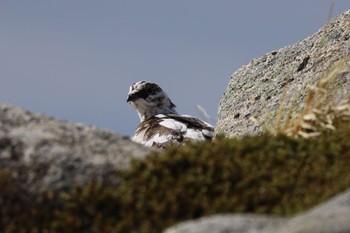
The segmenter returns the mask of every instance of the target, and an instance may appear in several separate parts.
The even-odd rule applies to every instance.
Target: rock
[[[314,208],[306,213],[289,218],[280,218],[255,215],[227,215],[220,215],[202,218],[201,219],[184,222],[167,229],[164,233],[224,233],[222,232],[229,233],[346,233],[350,232],[350,190],[335,197],[326,203]]]
[[[117,184],[119,179],[112,174],[115,169],[127,167],[131,159],[144,157],[150,150],[132,142],[127,138],[103,129],[101,129],[91,126],[59,120],[39,114],[35,114],[22,109],[4,104],[0,104],[0,170],[5,169],[9,171],[12,175],[20,180],[24,190],[29,190],[32,194],[39,193],[44,190],[58,191],[67,189],[73,186],[80,185],[92,180],[102,183]]]
[[[290,219],[283,227],[280,227],[273,231],[277,233],[345,233],[350,232],[350,191],[340,194],[324,204],[319,205],[321,206],[316,207],[304,214],[299,215]]]
[[[264,231],[262,230],[267,230],[267,232],[272,229],[285,223],[287,221],[282,218],[272,218],[267,216],[249,215],[228,215],[218,215],[210,217],[204,217],[197,220],[188,221],[177,225],[166,230],[164,233],[252,233],[256,233]]]
[[[317,80],[326,75],[333,77],[331,87],[328,91],[329,98],[326,100],[330,103],[338,103],[344,99],[348,99],[350,95],[350,80],[349,76],[350,70],[349,65],[350,55],[350,10],[338,16],[325,25],[323,28],[313,35],[298,43],[269,53],[253,61],[237,70],[231,77],[227,88],[222,98],[219,106],[216,133],[224,133],[230,136],[240,136],[248,134],[252,135],[257,134],[267,129],[273,131],[276,125],[277,111],[281,103],[284,90],[286,87],[286,100],[284,106],[288,106],[288,110],[282,111],[282,118],[285,119],[288,114],[289,110],[293,113],[300,111],[310,86],[315,84]]]

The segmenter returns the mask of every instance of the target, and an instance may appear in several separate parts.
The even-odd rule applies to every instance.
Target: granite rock
[[[286,88],[286,100],[283,104],[288,107],[288,110],[282,111],[282,119],[285,119],[290,110],[292,114],[301,110],[310,86],[315,84],[321,78],[328,74],[334,77],[329,90],[327,102],[336,104],[350,96],[350,70],[349,65],[350,55],[350,10],[349,10],[331,20],[324,27],[314,34],[295,44],[271,52],[261,57],[254,60],[237,70],[231,77],[227,88],[220,102],[217,119],[216,133],[224,133],[229,136],[254,135],[266,130],[273,131],[276,125],[277,111],[282,102],[281,102],[284,90]],[[335,68],[342,63],[347,67]]]
[[[0,170],[5,169],[9,171],[11,175],[21,181],[23,188],[34,194],[46,190],[59,191],[67,189],[73,186],[78,186],[92,180],[100,183],[117,184],[119,179],[112,172],[118,168],[126,168],[132,158],[143,158],[150,150],[132,142],[128,138],[106,130],[91,126],[59,120],[40,114],[35,114],[16,107],[4,104],[0,104]]]

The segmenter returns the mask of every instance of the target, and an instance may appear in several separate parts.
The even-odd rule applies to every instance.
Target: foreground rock
[[[165,231],[165,233],[249,233],[345,233],[350,232],[350,191],[348,191],[315,208],[308,212],[291,218],[278,218],[255,215],[221,215],[204,218],[197,220],[185,222],[172,227]]]
[[[349,58],[350,50],[350,11],[347,11],[334,19],[318,32],[302,41],[293,45],[285,47],[267,54],[260,58],[254,60],[236,71],[231,77],[228,86],[220,103],[218,114],[218,120],[216,128],[216,133],[224,133],[230,136],[239,136],[247,134],[256,134],[266,129],[273,130],[276,124],[277,114],[277,110],[281,103],[282,95],[285,86],[287,89],[286,103],[289,109],[281,112],[284,119],[289,111],[296,112],[301,108],[310,85],[312,85],[323,76],[329,74],[333,76],[332,84],[328,94],[329,95],[328,102],[337,102],[349,98],[350,92]],[[336,67],[341,63],[347,67]],[[254,117],[257,120],[252,121],[250,117]]]
[[[165,233],[229,233],[256,233],[261,232],[265,230],[268,232],[272,229],[285,223],[287,221],[282,218],[272,218],[267,216],[249,215],[218,215],[210,217],[202,218],[198,220],[190,221],[182,223],[166,230]]]
[[[117,168],[122,168],[127,167],[131,159],[137,157],[143,157],[149,150],[134,143],[124,137],[108,131],[91,126],[63,121],[38,114],[34,114],[19,108],[3,104],[0,104],[0,170],[5,169],[21,181],[24,190],[28,190],[34,194],[48,189],[55,191],[66,189],[72,186],[83,184],[87,181],[94,180],[101,183],[106,183],[113,184],[118,182],[118,178],[111,174]]]

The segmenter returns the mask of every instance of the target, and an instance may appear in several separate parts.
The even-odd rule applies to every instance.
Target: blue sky
[[[299,41],[321,28],[327,19],[331,1],[327,0],[183,0],[113,0],[96,1],[88,0],[61,0],[57,1],[37,0],[0,0],[0,101],[61,119],[95,125],[126,135],[131,135],[139,122],[137,113],[125,103],[129,85],[140,80],[149,80],[158,83],[168,94],[176,104],[179,113],[200,116],[195,109],[197,104],[202,105],[213,118],[210,123],[215,124],[218,104],[228,83],[229,77],[237,68],[266,53]],[[336,0],[333,12],[334,16],[350,8],[350,0]]]

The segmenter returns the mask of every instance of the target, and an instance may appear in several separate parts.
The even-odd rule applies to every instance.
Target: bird
[[[181,115],[177,113],[176,106],[168,96],[158,84],[148,81],[139,81],[131,84],[127,97],[127,103],[136,110],[140,119],[140,123],[131,139],[133,141],[148,147],[154,147],[164,149],[170,145],[181,144],[185,141],[207,141],[212,139],[214,135],[214,127],[208,123],[190,115]]]

